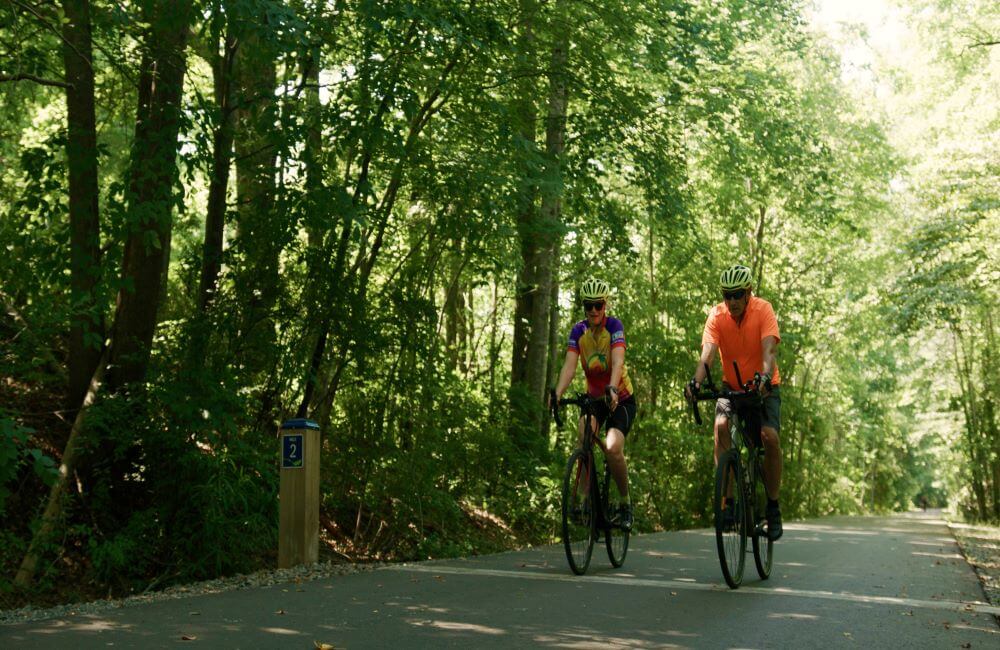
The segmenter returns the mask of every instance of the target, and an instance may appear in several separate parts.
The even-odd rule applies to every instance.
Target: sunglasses
[[[739,300],[743,298],[746,294],[746,289],[741,289],[733,291],[723,291],[723,298],[726,300]]]
[[[602,310],[606,302],[602,301],[583,301],[583,307],[585,311],[598,310]]]

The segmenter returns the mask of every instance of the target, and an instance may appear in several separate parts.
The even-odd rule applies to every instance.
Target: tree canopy
[[[588,276],[604,277],[614,289],[609,312],[624,321],[639,414],[626,448],[639,530],[705,526],[711,510],[712,439],[692,423],[681,393],[697,362],[706,313],[718,300],[718,273],[735,262],[752,268],[755,292],[773,304],[781,329],[783,507],[786,518],[903,509],[925,501],[983,519],[1000,520],[1000,450],[996,303],[999,297],[1000,171],[1000,11],[995,3],[910,0],[887,6],[881,25],[822,28],[812,7],[797,0],[540,1],[72,0],[46,4],[20,0],[0,6],[0,346],[4,369],[0,392],[0,604],[59,597],[69,577],[96,593],[121,592],[269,566],[277,557],[277,426],[288,417],[310,417],[322,428],[322,526],[325,552],[353,558],[418,558],[479,552],[556,539],[557,481],[576,435],[549,422],[543,398],[563,361],[565,335],[582,317],[576,288]]]

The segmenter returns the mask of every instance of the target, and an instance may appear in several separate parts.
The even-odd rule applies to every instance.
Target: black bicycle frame
[[[608,502],[606,491],[600,488],[595,463],[596,458],[593,447],[597,444],[597,432],[592,429],[591,418],[597,416],[593,411],[594,405],[600,400],[591,397],[584,393],[575,398],[564,398],[556,401],[555,391],[551,389],[550,394],[551,412],[558,427],[562,428],[563,422],[559,414],[559,406],[575,405],[580,408],[581,416],[584,420],[584,435],[581,441],[581,450],[585,453],[590,483],[588,490],[595,504],[599,506],[596,510],[597,519],[595,529],[600,530],[605,530],[610,527],[606,513]],[[610,467],[604,458],[604,472],[606,476],[610,474]]]

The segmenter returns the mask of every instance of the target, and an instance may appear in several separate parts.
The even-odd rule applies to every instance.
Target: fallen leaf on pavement
[[[331,644],[323,643],[316,641],[314,641],[315,648],[319,650],[335,650],[335,646]]]

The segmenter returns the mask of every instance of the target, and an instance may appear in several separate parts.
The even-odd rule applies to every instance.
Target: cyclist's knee
[[[605,442],[608,453],[614,456],[621,456],[623,453],[625,438],[624,434],[616,428],[612,428],[608,430]]]

